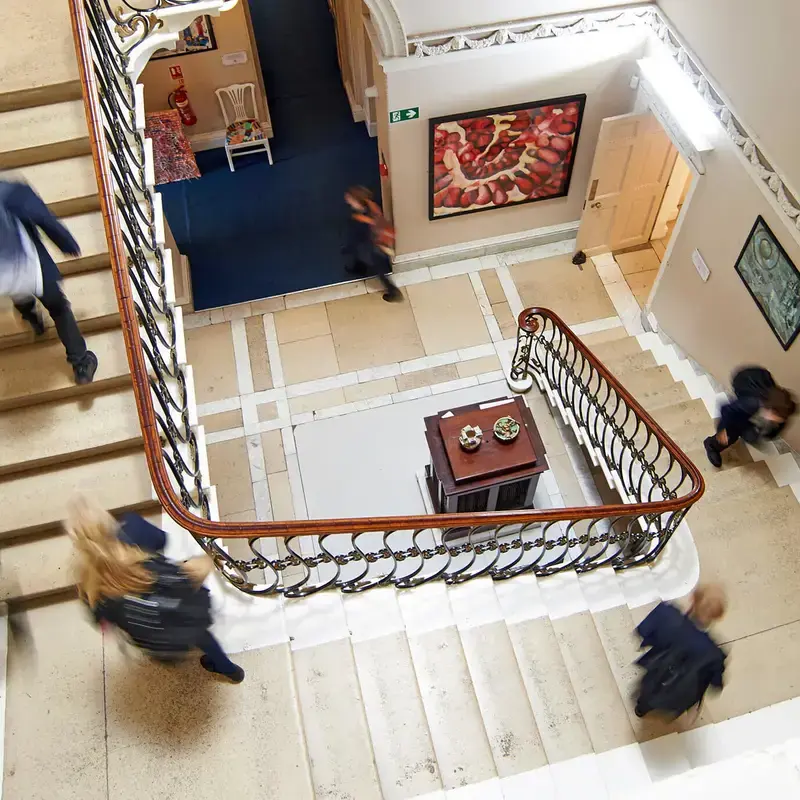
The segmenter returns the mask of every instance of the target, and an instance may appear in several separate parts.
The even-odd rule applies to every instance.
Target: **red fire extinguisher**
[[[169,94],[168,101],[171,108],[177,108],[182,122],[185,126],[191,126],[197,124],[197,117],[190,103],[188,94],[183,84],[180,84],[177,89]]]

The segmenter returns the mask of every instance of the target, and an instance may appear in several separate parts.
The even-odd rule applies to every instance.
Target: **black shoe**
[[[715,468],[721,468],[722,464],[722,459],[720,451],[718,450],[715,437],[709,437],[704,440],[704,448],[709,461]]]
[[[387,302],[400,302],[403,300],[403,296],[399,289],[395,289],[394,291],[389,291],[385,292],[382,296],[383,300]]]
[[[37,338],[45,334],[45,324],[41,313],[37,308],[34,312],[33,318],[27,320]]]
[[[635,715],[639,718],[643,718],[648,712],[637,701],[634,711]]]
[[[243,669],[237,665],[235,665],[236,672],[232,673],[223,673],[213,668],[213,667],[207,655],[201,655],[200,662],[202,668],[209,672],[220,676],[228,680],[232,683],[237,684],[242,683],[245,677],[245,673]]]
[[[96,355],[91,351],[87,351],[82,361],[78,364],[73,365],[75,381],[77,385],[86,385],[92,382],[98,366],[98,361]]]

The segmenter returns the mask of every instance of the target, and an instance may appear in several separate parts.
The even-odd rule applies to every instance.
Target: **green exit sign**
[[[389,112],[390,123],[405,121],[419,118],[419,107],[411,108]]]

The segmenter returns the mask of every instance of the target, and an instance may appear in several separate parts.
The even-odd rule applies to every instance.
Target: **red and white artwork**
[[[431,120],[430,219],[435,219],[517,204],[567,196],[586,98],[584,94],[503,109],[493,109]]]

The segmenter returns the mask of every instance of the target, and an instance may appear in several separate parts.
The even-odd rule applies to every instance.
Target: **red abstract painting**
[[[430,120],[431,151],[430,172],[430,220],[496,208],[567,196],[587,95],[576,95],[507,108],[492,109]]]

